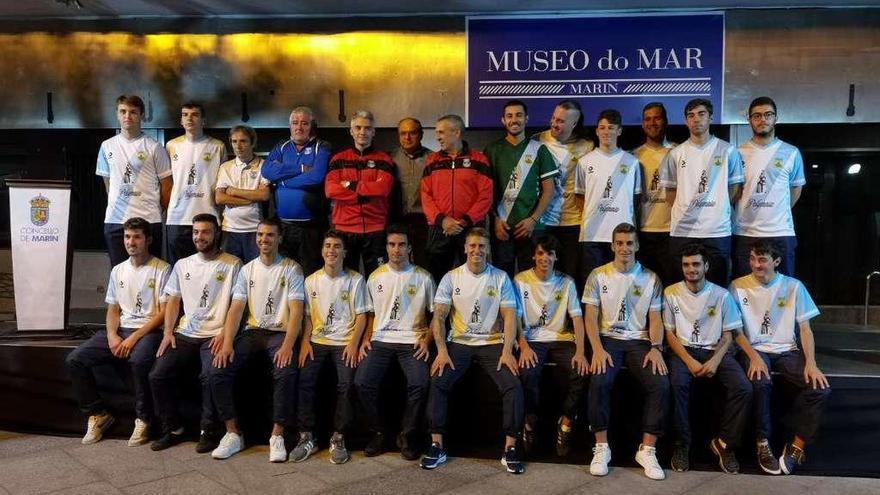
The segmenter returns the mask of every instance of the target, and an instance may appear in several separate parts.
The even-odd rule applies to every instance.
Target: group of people
[[[373,148],[374,120],[371,112],[357,111],[349,122],[353,146],[334,154],[316,135],[314,112],[299,106],[289,116],[291,139],[275,146],[264,161],[255,155],[256,131],[243,125],[229,131],[235,159],[223,163],[225,145],[204,135],[205,113],[199,104],[184,103],[180,116],[186,134],[167,143],[167,151],[140,130],[143,101],[125,94],[116,101],[121,133],[101,144],[97,169],[108,188],[105,234],[113,266],[107,293],[107,326],[67,356],[76,394],[89,423],[82,443],[96,443],[114,420],[97,391],[96,365],[128,359],[134,376],[136,422],[128,445],[142,445],[158,430],[151,447],[160,451],[184,439],[176,403],[179,378],[198,362],[202,389],[201,435],[195,450],[224,460],[244,448],[233,396],[236,377],[249,358],[261,356],[273,363],[273,421],[269,461],[304,461],[317,451],[315,398],[321,365],[330,360],[336,372],[336,401],[329,459],[338,465],[351,459],[344,438],[353,425],[356,395],[371,433],[364,455],[380,455],[389,446],[378,398],[383,376],[395,360],[406,378],[406,406],[396,443],[402,455],[429,470],[444,464],[449,393],[473,363],[493,379],[502,397],[504,445],[501,461],[512,474],[524,472],[523,457],[536,443],[542,368],[548,361],[568,370],[567,392],[556,427],[556,453],[566,456],[586,393],[586,424],[596,437],[589,471],[598,477],[608,473],[611,388],[624,363],[643,389],[642,440],[634,457],[652,480],[666,477],[654,450],[671,410],[675,446],[671,468],[689,470],[691,382],[697,378],[717,380],[726,392],[720,430],[709,446],[725,473],[740,471],[735,454],[750,415],[755,417],[757,462],[768,474],[791,473],[803,462],[805,445],[815,437],[830,387],[816,364],[810,320],[819,312],[802,283],[792,277],[795,241],[791,211],[805,179],[799,151],[775,137],[776,105],[769,97],[755,98],[748,111],[754,137],[738,149],[709,133],[713,105],[695,98],[683,109],[690,138],[676,147],[666,141],[667,111],[659,102],[644,107],[642,127],[648,140],[631,154],[617,148],[623,122],[617,110],[603,110],[596,120],[597,147],[586,138],[579,103],[568,99],[556,105],[548,130],[527,138],[528,107],[516,99],[503,104],[501,120],[507,134],[480,153],[463,141],[464,123],[456,114],[439,118],[435,130],[440,151],[423,147],[420,121],[404,118],[397,127],[401,147],[390,154]],[[770,446],[772,370],[799,390],[794,409],[794,436],[777,459]],[[300,435],[292,451],[285,446],[285,428],[294,426]],[[277,217],[265,215],[263,202],[274,192]],[[167,263],[159,259],[164,207]],[[430,447],[422,449],[423,415],[427,418]],[[330,200],[330,230],[324,208]]]

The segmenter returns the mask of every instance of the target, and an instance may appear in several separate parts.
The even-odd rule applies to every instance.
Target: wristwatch
[[[650,347],[659,351],[662,351],[662,344],[660,343],[652,343]]]

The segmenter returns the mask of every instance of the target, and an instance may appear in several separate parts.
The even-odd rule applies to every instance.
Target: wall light
[[[817,164],[812,164],[811,167],[813,169],[818,169],[819,167],[819,165]]]
[[[860,172],[861,168],[861,164],[857,163],[850,165],[847,170],[847,173],[851,175],[857,174]]]

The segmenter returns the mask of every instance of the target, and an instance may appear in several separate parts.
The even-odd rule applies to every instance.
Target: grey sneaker
[[[330,461],[334,464],[343,464],[349,461],[351,458],[350,454],[346,448],[343,434],[337,432],[332,435],[330,442]]]
[[[311,432],[301,432],[299,441],[295,447],[290,453],[289,458],[289,462],[301,462],[307,459],[318,450],[317,446]]]

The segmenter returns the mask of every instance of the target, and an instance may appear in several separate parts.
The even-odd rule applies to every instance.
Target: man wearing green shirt
[[[493,263],[513,277],[517,270],[523,270],[530,266],[533,249],[532,241],[533,233],[545,230],[542,218],[555,193],[554,181],[559,172],[550,151],[536,139],[526,139],[525,133],[528,113],[526,104],[518,100],[511,100],[504,104],[501,121],[506,131],[506,136],[490,144],[484,151],[491,164],[494,181],[494,218]]]

